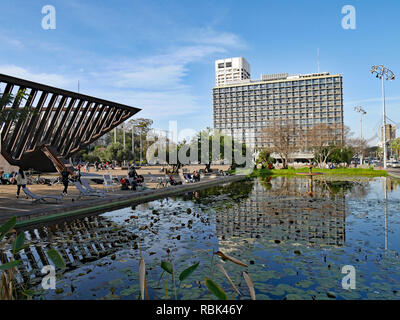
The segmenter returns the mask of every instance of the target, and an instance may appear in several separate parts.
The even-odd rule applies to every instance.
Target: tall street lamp
[[[362,147],[363,140],[362,127],[362,116],[367,114],[366,113],[366,112],[362,107],[356,106],[354,108],[355,111],[360,113],[360,147]],[[363,163],[363,150],[360,150],[360,165],[364,164]]]
[[[376,74],[376,78],[378,78],[382,80],[382,90],[383,112],[383,148],[384,167],[386,170],[387,166],[387,161],[386,128],[386,121],[385,100],[385,95],[384,80],[391,80],[389,81],[395,80],[395,76],[393,72],[389,69],[382,65],[377,65],[379,66],[372,66],[371,70],[371,74]]]

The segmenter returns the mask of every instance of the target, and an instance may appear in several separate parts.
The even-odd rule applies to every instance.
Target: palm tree
[[[400,138],[399,138],[392,140],[390,144],[390,146],[393,151],[396,155],[396,160],[398,160],[400,155]]]

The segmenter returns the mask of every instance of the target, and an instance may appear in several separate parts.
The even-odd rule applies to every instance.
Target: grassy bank
[[[376,177],[382,177],[389,176],[385,170],[380,170],[357,168],[343,168],[327,169],[313,168],[312,172],[321,172],[325,175],[332,175],[353,176]],[[257,177],[272,176],[270,175],[277,176],[296,176],[296,173],[304,172],[308,172],[310,170],[306,167],[302,168],[294,169],[293,168],[289,169],[271,169],[273,170],[264,169],[254,170],[248,177]]]

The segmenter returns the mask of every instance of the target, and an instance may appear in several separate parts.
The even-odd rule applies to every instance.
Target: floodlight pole
[[[387,68],[383,65],[378,65],[380,66],[374,66],[370,69],[372,74],[376,73],[376,77],[382,80],[382,95],[383,117],[383,131],[382,135],[383,149],[383,161],[384,169],[388,168],[387,167],[387,147],[386,142],[387,144],[386,137],[386,118],[385,97],[385,88],[384,83],[385,79],[388,80],[394,80],[395,76],[391,70]]]
[[[362,146],[363,139],[362,126],[362,116],[366,114],[366,111],[361,107],[357,107],[358,106],[354,107],[354,109],[355,111],[360,113],[360,149]],[[360,165],[364,164],[363,163],[363,154],[361,149],[360,152]]]
[[[386,136],[386,116],[385,97],[385,93],[384,78],[382,75],[382,94],[383,112],[383,145],[384,151],[383,149],[384,155],[384,169],[388,168],[387,167],[387,148],[386,141],[387,143]]]

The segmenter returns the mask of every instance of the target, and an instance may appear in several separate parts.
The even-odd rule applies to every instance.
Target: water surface
[[[40,268],[46,264],[44,250],[50,246],[58,249],[68,263],[68,270],[57,278],[57,290],[43,290],[34,298],[57,299],[139,299],[138,267],[140,254],[146,262],[148,293],[150,299],[173,299],[176,291],[169,276],[167,296],[165,274],[160,281],[161,272],[160,261],[171,260],[177,273],[199,261],[197,271],[181,283],[176,279],[177,299],[205,299],[214,298],[207,290],[204,283],[205,277],[213,279],[227,294],[230,299],[250,299],[250,293],[241,273],[246,270],[254,283],[257,299],[400,299],[400,282],[399,241],[400,221],[400,187],[388,178],[368,178],[332,180],[322,177],[316,179],[279,177],[239,182],[151,202],[61,224],[49,226],[26,232],[32,246],[21,255],[25,265],[25,279],[32,278],[32,287],[40,290]],[[355,266],[356,274],[356,290],[342,289],[342,268],[347,265]],[[226,261],[212,253],[220,251],[248,264],[248,268]],[[243,295],[236,293],[217,266],[218,262],[222,264]]]

